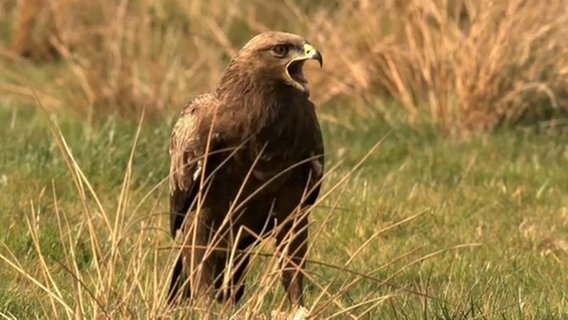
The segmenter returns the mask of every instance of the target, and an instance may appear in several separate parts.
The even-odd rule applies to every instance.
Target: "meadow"
[[[170,308],[166,302],[168,280],[176,248],[168,233],[168,139],[176,116],[186,98],[213,87],[229,58],[252,34],[268,29],[286,29],[306,35],[324,54],[324,69],[308,68],[307,73],[323,127],[328,169],[321,198],[312,212],[306,288],[308,313],[312,319],[558,319],[568,317],[568,196],[568,140],[566,136],[568,45],[564,35],[568,12],[562,1],[539,2],[510,0],[501,2],[445,1],[355,1],[350,5],[312,1],[284,1],[282,5],[267,5],[260,1],[212,6],[185,1],[97,2],[71,1],[49,2],[31,1],[42,10],[28,9],[38,19],[24,24],[14,0],[4,2],[0,12],[10,18],[0,22],[0,79],[0,317],[7,319],[122,318],[285,319],[290,311],[278,278],[278,261],[269,238],[257,247],[244,301],[236,306],[186,304]]]

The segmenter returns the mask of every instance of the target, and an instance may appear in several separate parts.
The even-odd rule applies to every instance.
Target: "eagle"
[[[303,271],[307,247],[309,210],[318,197],[324,171],[324,152],[321,129],[316,116],[314,104],[310,101],[308,83],[303,74],[304,62],[315,59],[323,67],[322,54],[301,36],[283,32],[265,32],[254,37],[238,51],[224,71],[215,90],[198,96],[186,104],[174,126],[170,143],[170,216],[171,236],[175,239],[178,232],[182,234],[183,244],[173,269],[168,298],[170,303],[180,298],[207,296],[212,292],[218,302],[238,303],[244,292],[244,278],[250,259],[250,248],[263,238],[273,236],[282,257],[282,282],[291,305],[303,306]]]

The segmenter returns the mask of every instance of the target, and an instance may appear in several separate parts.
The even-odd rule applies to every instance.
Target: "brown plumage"
[[[303,304],[302,291],[302,272],[307,245],[307,209],[317,200],[323,171],[323,146],[321,133],[302,68],[306,60],[313,59],[322,64],[320,53],[301,37],[293,34],[278,32],[267,32],[254,37],[234,57],[225,71],[216,90],[198,97],[188,103],[174,127],[170,147],[171,162],[170,175],[170,212],[172,237],[179,230],[184,234],[184,247],[174,268],[169,299],[174,299],[182,287],[185,296],[202,295],[206,289],[214,289],[218,300],[238,302],[244,291],[243,276],[247,267],[249,258],[245,251],[256,241],[255,235],[265,236],[274,232],[278,248],[286,246],[282,280],[289,299],[294,304]],[[237,255],[229,260],[231,250]]]

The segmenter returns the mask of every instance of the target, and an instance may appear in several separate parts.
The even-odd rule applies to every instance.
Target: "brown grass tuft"
[[[328,23],[322,33],[336,56],[330,59],[327,70],[331,70],[347,84],[337,91],[349,96],[362,97],[379,93],[391,98],[404,108],[407,120],[411,123],[418,121],[420,113],[425,113],[447,133],[463,133],[491,130],[505,123],[516,123],[527,115],[536,116],[550,108],[566,110],[566,86],[568,66],[568,42],[566,36],[567,9],[564,1],[547,2],[511,0],[497,2],[417,0],[413,1],[358,2],[351,6],[342,7],[330,21],[346,21],[338,28],[338,23]],[[388,114],[394,111],[382,109]]]
[[[18,0],[16,4],[16,17],[12,36],[10,44],[10,49],[14,54],[40,60],[53,57],[54,52],[54,47],[49,43],[49,39],[55,32],[54,20],[48,3],[41,0]]]

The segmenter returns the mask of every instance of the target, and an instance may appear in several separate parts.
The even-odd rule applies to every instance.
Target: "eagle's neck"
[[[294,109],[296,102],[303,99],[307,100],[307,96],[290,86],[277,82],[271,81],[265,78],[260,79],[246,70],[240,70],[236,65],[232,65],[226,71],[217,89],[216,94],[221,106],[228,112],[234,113],[239,120],[244,121],[249,129],[251,134],[267,130],[267,128],[278,127],[277,123],[294,123],[296,113]]]
[[[266,78],[260,79],[241,70],[229,68],[222,79],[215,94],[218,102],[216,110],[224,115],[218,118],[225,120],[220,126],[228,146],[244,147],[241,156],[236,157],[247,163],[256,159],[261,151],[271,155],[272,159],[278,159],[285,167],[298,160],[289,158],[305,144],[301,141],[306,138],[306,128],[308,108],[312,108],[307,95],[281,81],[277,82]],[[276,167],[277,171],[283,168]],[[247,142],[242,145],[243,141]]]

